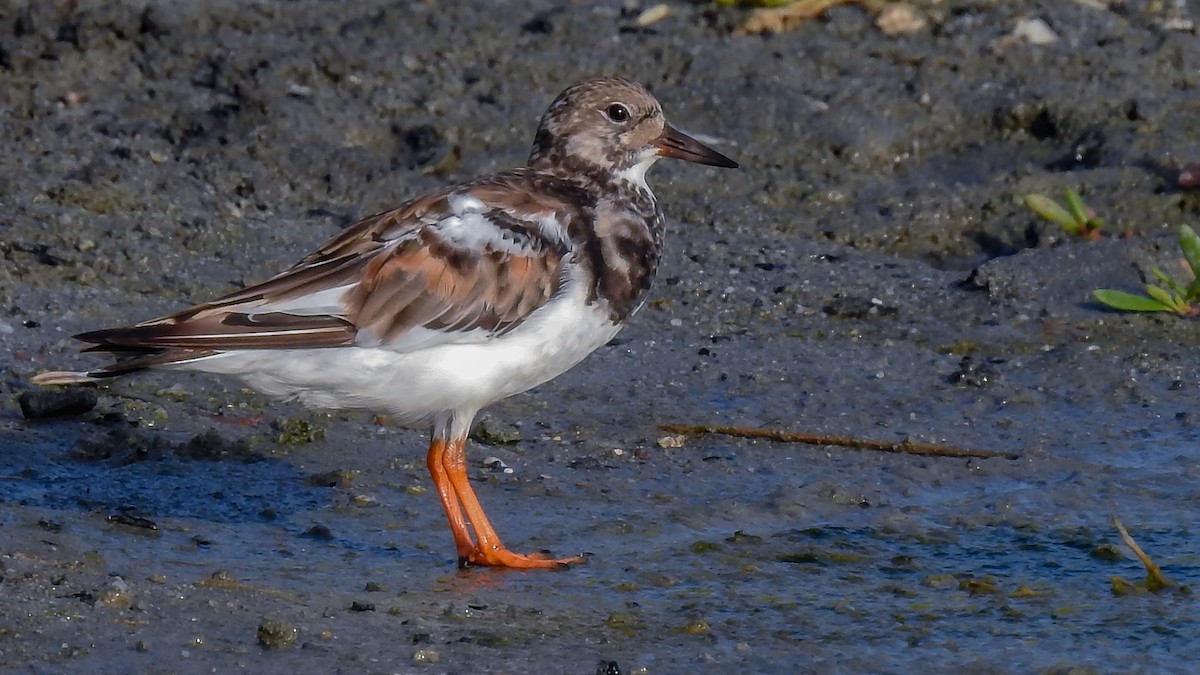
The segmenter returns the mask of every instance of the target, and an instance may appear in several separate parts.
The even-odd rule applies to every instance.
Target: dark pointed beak
[[[739,168],[738,163],[731,159],[668,125],[666,125],[661,135],[652,142],[658,149],[659,156],[675,158],[697,163],[727,168]]]

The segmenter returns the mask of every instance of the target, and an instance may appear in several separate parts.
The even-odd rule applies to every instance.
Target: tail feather
[[[29,381],[33,384],[38,385],[69,385],[89,383],[93,383],[99,381],[104,378],[95,376],[91,372],[81,371],[74,372],[70,371],[50,371],[35,376]]]
[[[226,351],[248,349],[283,349],[348,346],[354,344],[356,329],[348,319],[330,315],[299,315],[282,312],[249,313],[221,312],[209,315],[202,312],[208,305],[202,305],[177,315],[139,324],[82,333],[73,337],[91,345],[82,351],[107,353],[116,357],[116,361],[98,369],[80,372],[58,371],[43,373],[30,380],[37,385],[66,385],[94,382],[149,368],[178,366],[210,357]]]
[[[227,313],[178,321],[173,317],[135,325],[93,331],[74,335],[76,339],[95,345],[89,350],[116,352],[145,352],[176,349],[187,350],[216,349],[269,349],[346,346],[354,343],[356,330],[350,322],[340,317],[297,315],[280,312],[267,312],[258,314]]]
[[[98,369],[89,371],[53,371],[40,374],[31,378],[30,382],[37,385],[68,385],[97,382],[153,367],[177,365],[208,357],[218,353],[211,350],[173,349],[140,354],[131,358],[125,358]],[[119,352],[127,350],[111,350]]]

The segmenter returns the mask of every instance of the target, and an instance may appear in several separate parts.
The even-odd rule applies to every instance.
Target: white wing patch
[[[476,251],[489,250],[528,256],[530,249],[525,243],[497,225],[485,213],[493,208],[468,193],[459,193],[449,196],[448,201],[452,215],[441,220],[434,226],[439,234],[455,244],[467,250]],[[561,228],[552,214],[531,221],[537,224],[542,233],[561,240]],[[524,222],[530,222],[527,214]]]
[[[466,191],[461,191],[449,195],[447,200],[452,214],[459,216],[469,213],[480,213],[486,210],[487,206],[483,202]]]

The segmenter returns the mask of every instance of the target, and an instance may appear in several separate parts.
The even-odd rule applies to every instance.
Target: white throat
[[[634,165],[617,173],[617,177],[622,180],[626,181],[647,192],[651,192],[646,182],[645,175],[647,171],[660,157],[657,152],[653,152]]]

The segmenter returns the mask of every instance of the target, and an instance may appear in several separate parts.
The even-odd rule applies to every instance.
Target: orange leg
[[[554,569],[586,561],[581,557],[551,559],[539,554],[522,555],[509,551],[503,544],[484,512],[468,480],[465,456],[466,437],[455,438],[448,441],[435,437],[429,451],[427,462],[452,530],[459,558],[460,567],[471,565],[524,569]],[[474,543],[467,528],[468,520],[478,540]]]
[[[475,545],[463,515],[444,466],[444,458],[447,445],[445,439],[435,436],[431,442],[427,457],[427,464],[444,510],[447,517],[460,561],[465,559],[475,551]]]

